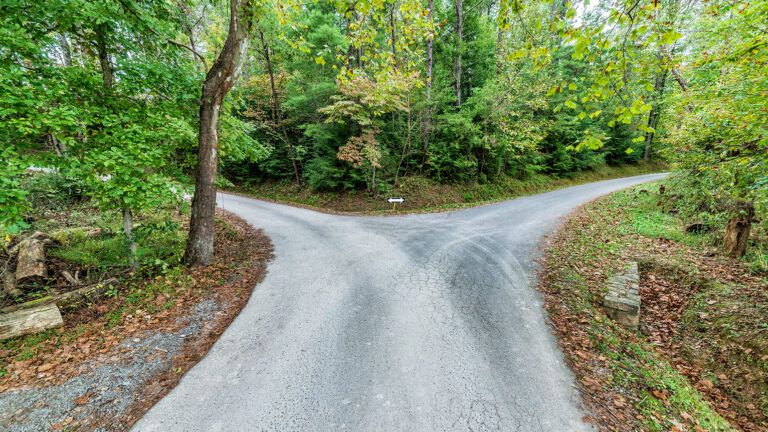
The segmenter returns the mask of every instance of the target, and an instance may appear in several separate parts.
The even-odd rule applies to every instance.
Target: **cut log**
[[[0,340],[26,335],[62,326],[63,322],[59,308],[54,304],[38,306],[34,308],[21,310],[7,314],[0,315]]]
[[[84,305],[93,303],[94,298],[103,294],[110,286],[119,284],[117,278],[112,278],[102,282],[62,294],[55,297],[55,301],[61,309],[65,310],[76,309]]]
[[[40,306],[54,303],[54,296],[49,295],[22,303],[3,307],[0,311],[1,314],[9,313],[25,309],[29,309]]]
[[[47,277],[47,268],[45,264],[45,246],[47,241],[34,235],[18,244],[18,254],[16,270],[16,280],[17,284],[25,279],[34,278],[43,278]]]
[[[20,290],[16,287],[16,278],[14,273],[10,272],[6,272],[3,276],[3,289],[6,295],[13,297],[18,297],[22,294]]]

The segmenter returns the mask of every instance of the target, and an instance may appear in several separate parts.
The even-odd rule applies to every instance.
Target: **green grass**
[[[711,242],[711,237],[706,234],[689,233],[685,232],[685,225],[682,220],[668,213],[663,212],[658,205],[659,197],[657,190],[661,182],[653,182],[611,195],[609,199],[612,205],[621,209],[628,209],[630,218],[622,221],[618,232],[625,235],[634,234],[652,238],[659,238],[682,243],[692,246],[702,246],[707,243]]]
[[[105,269],[119,267],[126,267],[130,265],[130,259],[128,245],[123,234],[116,233],[92,238],[76,238],[58,247],[51,248],[50,255],[88,268]],[[167,232],[160,232],[138,238],[137,258],[144,265],[156,265],[158,260],[170,263],[179,263],[185,237],[184,232],[176,230]]]

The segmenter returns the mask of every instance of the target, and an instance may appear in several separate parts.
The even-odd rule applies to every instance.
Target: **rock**
[[[635,330],[639,327],[640,302],[639,289],[639,272],[637,262],[630,262],[626,267],[624,271],[608,279],[608,290],[603,299],[603,308],[608,316],[622,326]]]

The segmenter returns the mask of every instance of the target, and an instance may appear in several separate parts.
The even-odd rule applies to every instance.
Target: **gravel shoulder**
[[[191,367],[201,359],[247,302],[255,285],[264,278],[268,261],[272,258],[272,246],[265,234],[234,215],[221,212],[217,225],[217,254],[214,264],[205,268],[190,270],[148,282],[142,289],[151,289],[162,286],[164,290],[158,296],[157,310],[123,309],[125,314],[117,325],[110,323],[110,312],[125,306],[110,303],[95,305],[86,324],[68,325],[37,346],[33,356],[23,359],[13,358],[0,382],[0,429],[11,431],[76,430],[80,431],[95,430],[115,431],[126,430],[158,400],[168,392]]]

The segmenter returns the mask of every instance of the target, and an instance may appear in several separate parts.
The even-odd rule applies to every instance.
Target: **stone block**
[[[608,290],[603,299],[603,308],[608,316],[622,326],[635,330],[638,329],[641,300],[639,294],[639,272],[637,262],[630,262],[623,271],[609,278],[607,285]]]

